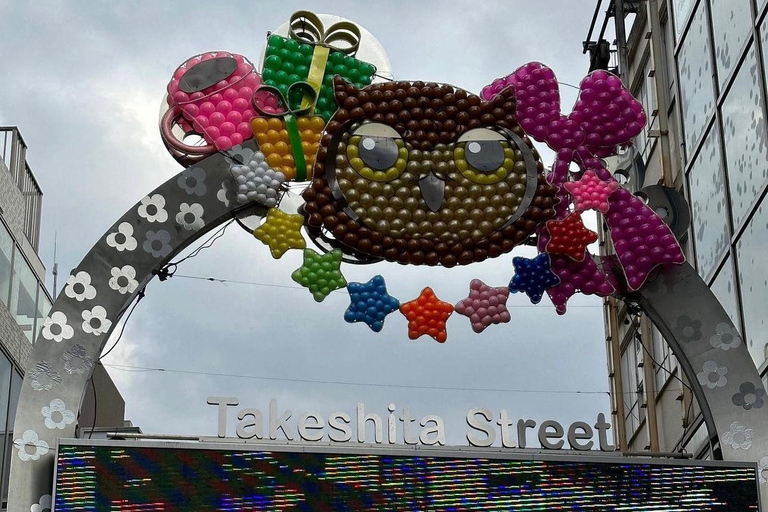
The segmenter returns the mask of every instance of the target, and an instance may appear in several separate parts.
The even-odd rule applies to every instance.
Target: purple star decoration
[[[380,275],[376,275],[365,283],[350,282],[347,286],[351,302],[344,315],[345,321],[349,323],[364,322],[375,332],[380,332],[383,327],[385,317],[400,307],[399,301],[387,293],[385,279]]]
[[[521,291],[527,294],[533,304],[537,304],[541,301],[544,291],[561,283],[559,277],[551,271],[550,258],[548,253],[542,253],[532,259],[521,257],[517,257],[513,258],[513,265],[515,270],[515,274],[509,284],[509,290],[514,293]]]
[[[470,284],[470,291],[467,297],[455,305],[455,310],[460,314],[469,317],[473,330],[478,334],[490,325],[509,322],[511,317],[506,305],[509,294],[509,289],[505,287],[490,287],[479,279],[473,279]]]

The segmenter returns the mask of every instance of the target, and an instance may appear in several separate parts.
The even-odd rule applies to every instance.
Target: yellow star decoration
[[[277,208],[272,208],[268,210],[265,222],[253,231],[254,237],[270,247],[271,255],[276,259],[281,258],[284,253],[290,249],[305,249],[306,243],[301,234],[300,230],[304,222],[304,216],[297,214],[292,214],[286,213]]]

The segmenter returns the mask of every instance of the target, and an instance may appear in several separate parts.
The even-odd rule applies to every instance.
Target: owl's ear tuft
[[[334,94],[337,105],[342,106],[345,99],[349,96],[357,96],[359,89],[352,83],[340,76],[336,75],[333,82],[334,88]]]
[[[510,100],[515,103],[516,97],[515,90],[514,86],[510,85],[500,91],[492,98],[488,101],[492,103],[496,103],[501,104],[505,103]]]

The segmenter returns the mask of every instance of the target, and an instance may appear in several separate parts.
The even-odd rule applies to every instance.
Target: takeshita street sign
[[[597,70],[583,79],[574,109],[562,114],[557,80],[552,70],[536,61],[492,82],[477,95],[451,85],[417,81],[381,80],[374,64],[357,57],[371,55],[386,63],[373,36],[345,19],[299,11],[291,18],[287,35],[270,35],[260,70],[244,56],[220,51],[196,55],[177,68],[167,89],[167,110],[161,121],[162,142],[185,169],[150,193],[114,223],[78,265],[44,323],[22,387],[14,432],[9,511],[28,511],[50,493],[55,441],[75,434],[74,416],[101,351],[118,320],[154,276],[172,276],[171,259],[211,229],[235,217],[278,258],[291,249],[304,250],[304,264],[291,275],[321,302],[333,289],[347,288],[351,303],[343,319],[381,332],[386,316],[398,310],[408,318],[408,336],[447,341],[447,321],[454,311],[467,318],[477,333],[510,320],[505,304],[509,293],[523,292],[536,304],[546,293],[561,315],[574,293],[619,297],[642,307],[670,343],[700,403],[710,437],[725,459],[757,462],[768,468],[768,415],[763,384],[742,339],[717,299],[684,258],[674,234],[653,208],[618,184],[601,159],[630,144],[646,122],[645,112],[616,76]],[[468,296],[456,303],[443,301],[427,282],[421,296],[402,302],[388,293],[382,276],[373,275],[367,283],[346,283],[341,264],[368,264],[383,260],[413,265],[467,265],[506,254],[523,243],[539,249],[536,258],[513,257],[510,283],[470,282]],[[596,235],[585,228],[579,215],[588,209],[603,213],[615,256],[597,257],[586,250]],[[546,172],[532,140],[548,144],[557,154],[552,170]],[[288,191],[287,182],[306,182],[301,198]],[[200,147],[182,142],[191,133],[205,141]]]
[[[298,440],[310,442],[330,441],[336,443],[404,444],[409,445],[446,446],[446,423],[440,415],[428,414],[420,417],[414,414],[408,406],[403,406],[398,414],[395,403],[388,404],[386,416],[368,410],[363,402],[358,403],[354,416],[344,412],[334,412],[324,417],[320,412],[305,412],[292,419],[294,412],[280,408],[276,399],[271,399],[267,412],[253,407],[240,408],[236,413],[235,433],[237,438],[248,440]],[[531,419],[514,419],[506,409],[501,409],[497,415],[488,408],[470,408],[465,415],[467,428],[465,436],[469,445],[477,447],[490,447],[497,441],[503,448],[526,448],[533,439],[537,438],[542,449],[561,450],[566,442],[572,450],[585,451],[596,448],[602,451],[616,451],[607,438],[611,426],[601,412],[593,426],[583,421],[575,421],[566,428],[556,420],[545,420],[539,423]],[[228,411],[241,403],[237,397],[210,396],[206,403],[217,408],[217,437],[222,438],[228,437]],[[367,429],[373,432],[373,438],[367,436]]]

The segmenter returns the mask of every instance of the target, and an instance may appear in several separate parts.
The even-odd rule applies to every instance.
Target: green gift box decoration
[[[298,11],[291,16],[289,36],[269,35],[262,73],[262,82],[269,86],[276,87],[286,98],[289,94],[302,95],[301,89],[288,90],[291,85],[298,82],[307,82],[316,90],[316,97],[306,94],[296,98],[288,98],[292,102],[302,101],[302,107],[314,107],[314,114],[322,117],[327,122],[337,109],[333,91],[333,76],[339,75],[359,88],[370,84],[376,72],[376,68],[371,64],[357,59],[353,56],[357,51],[360,41],[360,29],[351,22],[340,22],[334,24],[325,30],[321,21],[315,14],[307,11]],[[342,47],[338,43],[342,41],[348,43]]]

